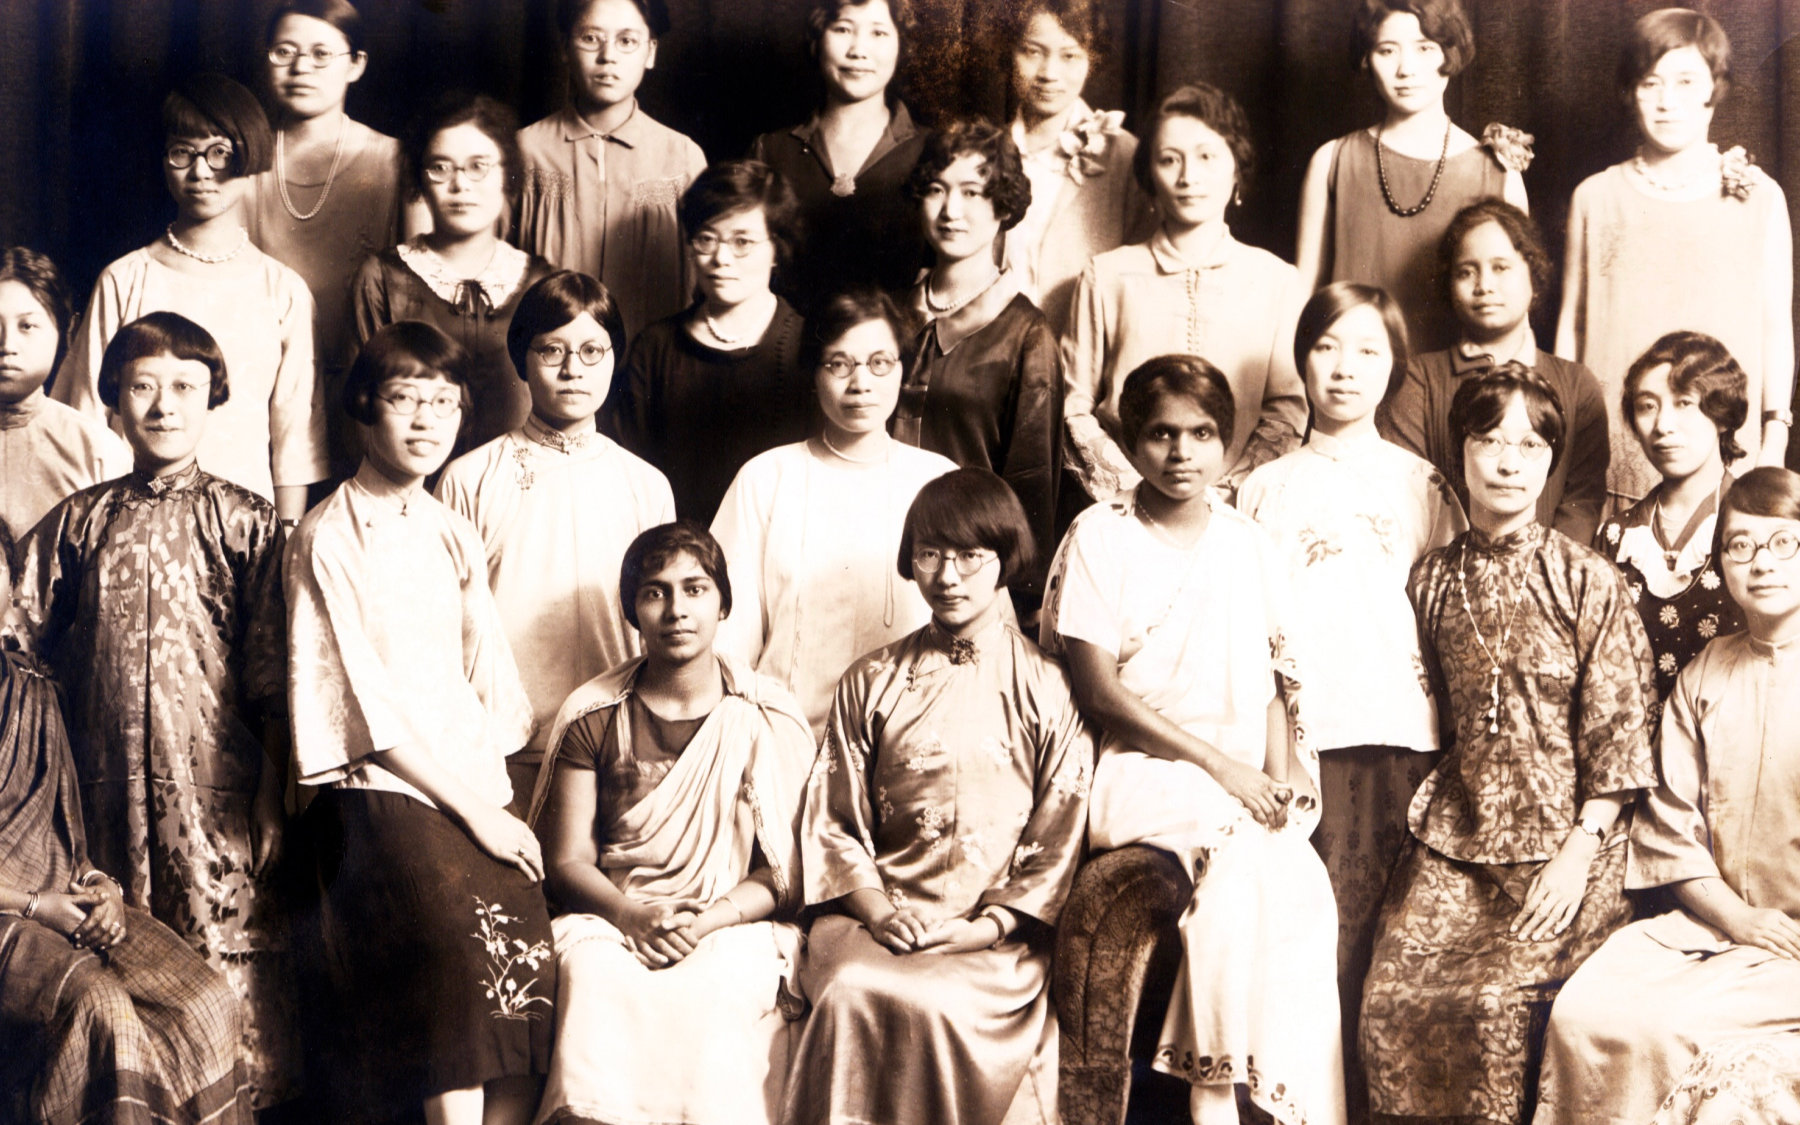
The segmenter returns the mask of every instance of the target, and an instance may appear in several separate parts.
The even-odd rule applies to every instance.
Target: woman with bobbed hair
[[[474,448],[521,426],[530,411],[530,396],[506,349],[507,328],[524,292],[553,269],[545,260],[502,241],[501,234],[518,197],[523,172],[514,116],[508,107],[483,95],[453,91],[415,119],[402,142],[409,193],[424,200],[433,229],[366,258],[356,274],[352,296],[356,342],[361,347],[381,326],[407,320],[429,322],[457,341],[467,353],[469,406],[457,452]]]
[[[735,610],[720,629],[719,648],[783,683],[798,697],[816,736],[822,736],[834,688],[857,657],[922,627],[930,612],[915,584],[900,577],[892,564],[907,506],[925,483],[957,467],[947,458],[894,440],[887,431],[905,379],[903,343],[915,330],[910,317],[884,292],[860,289],[831,299],[810,323],[800,365],[813,376],[822,424],[814,437],[765,451],[742,466],[710,528],[729,558]]]
[[[1731,88],[1731,45],[1715,18],[1686,8],[1665,8],[1643,15],[1632,28],[1619,65],[1618,91],[1643,139],[1634,157],[1583,180],[1571,198],[1562,305],[1555,351],[1592,369],[1605,392],[1612,446],[1607,486],[1618,510],[1654,491],[1658,475],[1634,438],[1630,417],[1619,413],[1625,376],[1638,357],[1663,334],[1680,328],[1716,337],[1744,370],[1747,380],[1747,416],[1735,433],[1749,466],[1782,464],[1791,434],[1795,352],[1792,312],[1793,252],[1788,210],[1782,186],[1752,163],[1741,145],[1722,151],[1709,139],[1714,113]]]
[[[1134,486],[1139,478],[1120,442],[1119,400],[1125,376],[1147,360],[1165,354],[1198,355],[1215,365],[1230,382],[1240,420],[1227,448],[1225,472],[1214,485],[1229,499],[1252,469],[1297,447],[1306,418],[1305,394],[1291,355],[1294,326],[1307,295],[1295,268],[1266,251],[1240,243],[1232,236],[1226,216],[1255,169],[1255,152],[1244,112],[1228,94],[1203,83],[1170,92],[1157,106],[1132,166],[1142,189],[1154,198],[1161,223],[1149,240],[1096,256],[1077,284],[1072,321],[1064,345],[1066,462],[1092,500],[1104,501]]]
[[[805,313],[848,288],[873,285],[892,292],[906,289],[929,257],[903,189],[927,137],[891,88],[913,23],[909,0],[825,0],[808,15],[807,38],[823,87],[818,110],[808,123],[758,136],[748,155],[771,166],[789,182],[799,201],[809,239],[782,289]]]
[[[297,272],[252,245],[241,208],[253,177],[271,167],[273,141],[263,109],[249,90],[220,74],[201,74],[183,81],[163,102],[164,182],[179,212],[162,238],[113,262],[100,275],[51,391],[56,399],[103,420],[109,415],[96,386],[102,358],[112,337],[125,325],[153,311],[174,311],[201,325],[217,342],[229,370],[233,392],[207,429],[199,454],[206,469],[273,502],[282,520],[290,525],[305,512],[307,486],[328,476],[326,422],[315,393],[314,304],[306,283]]]
[[[1027,0],[1012,7],[1003,32],[1016,112],[1009,129],[1032,187],[1032,202],[1007,235],[1005,263],[1019,276],[1022,291],[1040,308],[1059,338],[1068,326],[1075,283],[1092,257],[1148,236],[1151,223],[1149,201],[1131,170],[1139,140],[1123,128],[1123,111],[1096,111],[1081,97],[1091,71],[1105,60],[1111,40],[1104,0]]]
[[[332,478],[343,479],[355,471],[361,450],[357,431],[337,405],[337,392],[355,351],[350,303],[351,283],[364,255],[400,240],[403,204],[398,141],[350,118],[344,108],[349,90],[364,75],[369,65],[362,14],[347,0],[285,0],[264,25],[265,79],[271,102],[275,142],[273,167],[252,177],[243,213],[251,240],[260,249],[295,269],[306,282],[315,300],[316,354],[327,406]]]
[[[945,455],[962,466],[989,469],[1006,480],[1023,503],[1042,560],[1053,550],[1061,411],[1060,364],[1057,343],[1043,315],[1022,292],[1020,275],[1001,266],[1003,242],[1030,206],[1032,188],[1011,137],[980,118],[952,122],[929,139],[906,189],[919,206],[925,239],[934,247],[936,261],[913,289],[913,307],[925,325],[911,345],[911,360],[892,429],[897,440]],[[1042,565],[1008,583],[1008,591],[1021,617],[1035,610],[1042,597]]]
[[[1449,748],[1410,803],[1409,838],[1389,884],[1363,994],[1360,1039],[1375,1119],[1470,1120],[1514,1125],[1529,1118],[1528,1091],[1540,1057],[1542,1020],[1561,983],[1632,915],[1624,889],[1628,812],[1641,791],[1656,784],[1649,711],[1654,702],[1650,647],[1623,576],[1602,556],[1536,521],[1537,503],[1547,477],[1568,450],[1566,412],[1552,387],[1516,360],[1466,377],[1451,404],[1451,431],[1463,447],[1470,530],[1418,561],[1408,587],[1418,621],[1424,674],[1432,688]]]
[[[1657,699],[1667,698],[1681,670],[1714,639],[1743,629],[1743,612],[1726,588],[1720,533],[1723,502],[1736,479],[1731,471],[1746,455],[1736,438],[1748,415],[1748,380],[1741,366],[1718,340],[1701,333],[1683,331],[1666,334],[1633,363],[1626,375],[1622,411],[1646,457],[1662,478],[1650,495],[1602,524],[1593,546],[1617,564],[1635,594],[1636,605],[1656,657]]]
[[[798,202],[784,178],[761,161],[724,161],[706,168],[682,196],[679,213],[698,295],[690,308],[640,331],[616,380],[601,424],[625,446],[667,474],[682,517],[710,522],[738,469],[759,452],[806,438],[814,412],[811,380],[798,362],[805,325],[796,310],[771,289],[773,278],[793,268],[801,236]]]
[[[330,949],[337,1063],[326,1085],[332,1120],[386,1119],[423,1108],[427,1121],[456,1125],[525,1125],[537,1103],[538,1079],[548,1068],[555,1017],[554,985],[543,976],[552,955],[540,847],[529,827],[506,810],[513,794],[505,762],[531,735],[532,715],[489,584],[482,539],[471,523],[431,497],[423,484],[448,458],[470,400],[465,348],[431,324],[405,320],[374,331],[344,382],[346,412],[368,428],[364,462],[355,475],[309,512],[289,544],[285,565],[295,776],[322,791],[307,811],[319,840],[325,949]]]

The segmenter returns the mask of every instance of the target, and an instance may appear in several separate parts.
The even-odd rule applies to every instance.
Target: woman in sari
[[[251,1119],[250,1090],[239,1051],[239,1007],[231,989],[182,939],[141,910],[125,906],[119,885],[89,863],[74,768],[54,686],[33,661],[14,652],[0,652],[0,1077],[0,1119],[64,1125],[152,1121],[182,1125],[248,1125]]]
[[[997,1125],[1002,1120],[1055,1120],[1053,1058],[1042,1055],[1055,1041],[1048,986],[1053,929],[1079,859],[1091,773],[1092,743],[1061,667],[1014,627],[1006,613],[1006,585],[1030,568],[1034,539],[1018,500],[999,476],[965,468],[923,486],[908,512],[896,558],[900,575],[919,584],[933,615],[928,625],[858,660],[838,685],[827,735],[808,784],[802,836],[806,901],[814,914],[799,982],[815,1007],[799,1046],[781,1120],[789,1125],[857,1122],[872,1125]]]
[[[1363,998],[1361,1045],[1376,1117],[1516,1123],[1526,1118],[1543,1017],[1562,983],[1632,912],[1624,896],[1625,836],[1612,828],[1639,790],[1656,785],[1646,711],[1655,697],[1649,644],[1623,576],[1597,553],[1536,522],[1536,503],[1566,444],[1565,414],[1553,390],[1526,366],[1511,362],[1467,378],[1451,403],[1451,431],[1463,449],[1471,531],[1419,561],[1408,589],[1418,618],[1424,668],[1445,721],[1445,758],[1415,794],[1408,816],[1412,836],[1388,887]]]
[[[1282,1125],[1341,1125],[1345,1115],[1336,970],[1338,916],[1326,868],[1307,840],[1318,821],[1318,757],[1303,739],[1297,708],[1299,677],[1283,630],[1285,561],[1265,531],[1225,502],[1212,486],[1224,473],[1239,415],[1226,377],[1209,362],[1194,356],[1164,356],[1131,371],[1118,398],[1121,438],[1143,483],[1076,518],[1052,566],[1042,628],[1046,642],[1066,652],[1077,700],[1105,732],[1094,784],[1089,837],[1096,850],[1141,843],[1173,852],[1195,879],[1195,896],[1180,920],[1184,959],[1153,1064],[1190,1082],[1190,1108],[1195,1125],[1236,1125],[1239,1088]]]
[[[557,1044],[537,1121],[767,1123],[778,1103],[791,1045],[786,1006],[777,1004],[799,952],[799,929],[769,917],[791,911],[800,894],[795,822],[814,746],[807,720],[786,688],[713,651],[713,636],[733,603],[723,552],[701,525],[683,520],[639,534],[624,556],[620,581],[621,605],[643,640],[645,656],[619,665],[574,691],[555,721],[530,818],[545,837],[548,890],[567,912],[554,922],[560,1000]]]

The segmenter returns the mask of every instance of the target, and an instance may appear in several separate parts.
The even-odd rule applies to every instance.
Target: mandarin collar
[[[934,619],[921,632],[925,651],[938,654],[950,665],[978,665],[984,655],[1000,651],[1007,625],[1004,613],[997,613],[994,619],[973,637],[963,638],[954,636]],[[1009,596],[1003,587],[997,593],[997,597]]]
[[[409,515],[410,504],[426,494],[422,483],[409,486],[404,486],[394,483],[377,469],[366,457],[351,481],[357,489],[377,503],[381,507],[402,516]]]
[[[528,415],[522,427],[523,434],[529,441],[560,454],[571,455],[589,449],[601,440],[601,435],[595,427],[585,428],[566,433],[552,429],[544,424],[534,414]]]
[[[1484,345],[1463,341],[1449,351],[1453,375],[1460,376],[1498,366],[1498,361]],[[1535,341],[1528,335],[1514,360],[1528,367],[1536,368],[1539,356]]]
[[[647,126],[640,105],[634,97],[631,112],[627,119],[608,134],[595,129],[572,105],[566,105],[561,112],[561,133],[563,141],[571,143],[592,138],[614,141],[630,148],[635,148],[644,142]]]
[[[136,489],[153,497],[159,497],[189,488],[198,482],[202,470],[195,460],[178,472],[159,476],[135,469],[128,478]]]
[[[1497,557],[1519,555],[1536,549],[1544,540],[1546,529],[1534,519],[1518,530],[1499,537],[1490,537],[1478,529],[1471,528],[1468,534],[1468,543],[1476,551]]]
[[[1162,274],[1176,274],[1192,269],[1216,269],[1225,266],[1236,256],[1239,244],[1227,227],[1207,259],[1202,261],[1190,261],[1176,247],[1160,225],[1149,241],[1148,247],[1158,269]]]
[[[16,403],[4,405],[0,405],[0,431],[18,429],[30,424],[39,414],[48,400],[40,386]]]

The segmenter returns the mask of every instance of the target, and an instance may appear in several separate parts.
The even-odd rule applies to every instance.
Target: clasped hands
[[[908,908],[900,908],[866,924],[875,940],[893,952],[901,954],[915,953],[938,954],[969,952],[990,948],[1006,936],[998,922],[990,916],[979,914],[972,918],[956,917],[928,926]]]
[[[692,954],[700,941],[720,925],[703,922],[704,907],[698,902],[685,901],[654,906],[633,904],[616,920],[616,925],[625,939],[626,946],[643,965],[654,970],[673,966]]]
[[[34,919],[65,936],[76,946],[100,952],[118,945],[126,937],[126,921],[122,896],[116,884],[103,878],[85,883],[79,880],[71,880],[68,893],[45,892],[40,895]]]

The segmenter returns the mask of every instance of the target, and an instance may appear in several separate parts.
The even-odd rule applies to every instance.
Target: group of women
[[[1135,137],[1081,94],[1109,35],[1096,0],[1024,0],[1008,27],[1014,118],[917,124],[890,89],[910,21],[901,0],[831,0],[807,24],[822,94],[814,117],[717,163],[636,103],[669,21],[653,0],[567,0],[557,8],[572,83],[567,108],[524,129],[493,99],[451,94],[395,141],[349,119],[344,94],[372,62],[348,0],[292,0],[267,25],[266,101],[217,74],[186,80],[164,102],[164,177],[177,211],[163,237],[106,267],[79,319],[53,263],[23,247],[0,253],[0,522],[10,595],[0,680],[0,1112],[33,1121],[245,1121],[255,1114],[443,1122],[1011,1122],[1056,1119],[1055,922],[1085,852],[1142,843],[1174,854],[1195,881],[1155,1067],[1188,1082],[1194,1122],[1541,1121],[1779,1120],[1800,1093],[1800,748],[1780,718],[1800,693],[1800,477],[1780,468],[1792,421],[1791,247],[1780,187],[1707,131],[1730,82],[1730,44],[1709,16],[1663,8],[1636,23],[1619,74],[1643,144],[1575,193],[1556,355],[1537,350],[1528,320],[1552,273],[1524,193],[1531,138],[1496,124],[1475,139],[1443,107],[1475,44],[1458,0],[1357,0],[1354,53],[1383,101],[1383,120],[1320,148],[1300,198],[1298,267],[1233,238],[1227,216],[1252,186],[1257,153],[1239,104],[1206,84],[1168,92]]]

